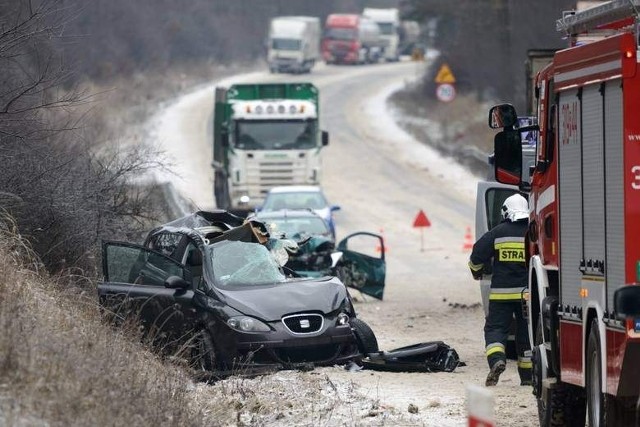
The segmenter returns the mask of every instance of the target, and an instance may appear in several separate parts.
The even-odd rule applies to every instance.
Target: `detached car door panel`
[[[342,252],[342,257],[336,267],[337,274],[346,286],[357,289],[363,293],[382,300],[385,285],[386,271],[384,240],[382,236],[367,232],[358,232],[350,235],[340,241],[336,250]]]

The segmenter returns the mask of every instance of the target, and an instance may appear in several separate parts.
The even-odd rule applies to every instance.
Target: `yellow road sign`
[[[455,83],[456,80],[450,68],[447,64],[442,64],[435,78],[435,82],[440,84],[447,83],[452,84],[450,83]]]

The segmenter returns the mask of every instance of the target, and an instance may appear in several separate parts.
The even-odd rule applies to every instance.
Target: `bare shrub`
[[[3,83],[0,97],[0,202],[15,218],[24,235],[32,242],[33,248],[49,271],[58,272],[73,269],[84,275],[95,275],[98,244],[103,237],[126,237],[141,230],[144,220],[154,219],[148,203],[149,189],[134,185],[133,180],[159,166],[158,153],[146,148],[113,149],[109,151],[95,149],[106,136],[98,132],[99,115],[91,115],[94,99],[70,85],[71,74],[65,67],[60,55],[52,46],[52,41],[60,37],[66,24],[73,18],[71,9],[62,9],[59,2],[46,0],[39,2],[23,0],[13,2],[0,0],[0,65]]]
[[[0,385],[0,425],[7,425],[150,425],[201,425],[201,413],[190,405],[188,376],[176,368],[168,369],[148,351],[136,343],[137,336],[126,329],[115,331],[101,323],[94,297],[64,292],[51,278],[37,273],[25,266],[25,256],[31,266],[34,262],[27,242],[11,231],[16,226],[4,216],[0,231],[0,317]]]

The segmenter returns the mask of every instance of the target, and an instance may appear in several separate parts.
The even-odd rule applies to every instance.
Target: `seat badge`
[[[310,327],[310,321],[307,319],[301,319],[299,323],[300,324],[300,328],[305,329],[311,328]]]

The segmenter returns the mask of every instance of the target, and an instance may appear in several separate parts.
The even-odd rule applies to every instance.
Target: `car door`
[[[156,344],[170,347],[176,342],[176,338],[183,337],[190,325],[184,321],[184,305],[193,299],[193,285],[188,289],[170,289],[164,286],[166,279],[172,276],[177,276],[190,282],[192,277],[181,263],[163,254],[135,244],[120,242],[103,242],[103,269],[104,281],[98,285],[99,303],[118,321],[122,321],[133,316],[140,319],[146,337]]]
[[[480,237],[487,231],[494,227],[502,221],[501,210],[502,205],[508,197],[519,192],[517,187],[495,182],[479,182],[477,186],[476,209],[476,218],[475,225],[476,239]],[[488,314],[491,278],[490,267],[489,265],[480,282],[480,287],[485,318]],[[508,337],[506,351],[507,358],[517,361],[517,354],[515,342],[515,322],[511,325]]]
[[[347,236],[338,243],[336,250],[343,254],[336,267],[336,274],[346,286],[357,289],[363,293],[382,300],[385,285],[386,269],[384,242],[382,235],[366,232],[357,232]]]
[[[475,232],[476,240],[502,221],[501,210],[502,205],[507,198],[514,194],[518,193],[518,188],[514,186],[493,182],[484,181],[477,184],[476,208],[475,217]],[[491,265],[488,265],[482,278],[480,283],[483,307],[485,312],[485,317],[488,313],[488,308],[491,276],[490,269]]]

